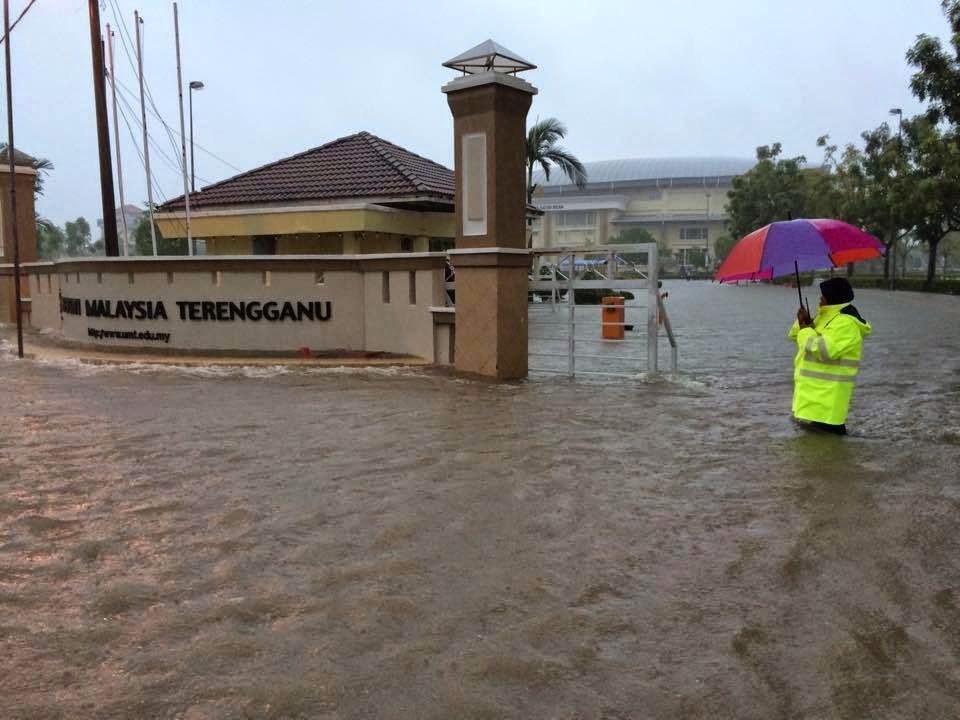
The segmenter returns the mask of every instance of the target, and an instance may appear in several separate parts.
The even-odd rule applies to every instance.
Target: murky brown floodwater
[[[681,336],[682,383],[546,380],[493,386],[419,371],[249,370],[122,368],[15,361],[6,350],[0,364],[0,715],[6,718],[605,718],[953,718],[960,709],[960,298],[861,292],[857,305],[874,325],[849,422],[855,434],[845,439],[803,433],[789,422],[792,349],[783,336],[794,307],[789,290],[673,282],[669,309]]]

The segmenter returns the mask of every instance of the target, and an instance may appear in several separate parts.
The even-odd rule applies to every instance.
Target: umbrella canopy
[[[847,223],[830,219],[798,219],[772,223],[748,235],[739,241],[724,261],[713,278],[722,282],[749,279],[768,279],[793,274],[795,270],[804,271],[835,268],[851,262],[880,257],[887,248],[873,236]]]

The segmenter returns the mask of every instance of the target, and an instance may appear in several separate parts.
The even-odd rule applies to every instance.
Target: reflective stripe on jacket
[[[796,321],[787,335],[797,343],[794,376],[793,415],[799,419],[837,425],[845,423],[862,352],[862,340],[872,332],[870,324],[842,312],[850,303],[821,306],[814,321],[814,326],[800,329]]]

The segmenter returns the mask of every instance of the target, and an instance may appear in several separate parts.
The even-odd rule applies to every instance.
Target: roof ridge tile
[[[425,191],[429,189],[424,182],[408,168],[397,158],[387,148],[383,147],[385,141],[378,137],[369,133],[363,133],[363,137],[367,140],[379,155],[389,163],[408,180],[412,183],[417,190]]]

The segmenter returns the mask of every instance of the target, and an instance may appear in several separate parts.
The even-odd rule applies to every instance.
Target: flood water
[[[789,420],[793,349],[784,337],[797,302],[789,289],[667,282],[669,313],[679,336],[682,377],[674,383],[648,378],[573,381],[549,376],[514,384],[487,384],[425,370],[256,369],[124,367],[14,360],[6,344],[0,369],[0,714],[5,718],[529,718],[618,720],[656,718],[953,718],[960,702],[960,298],[862,290],[855,304],[873,325],[844,438],[806,433]]]

